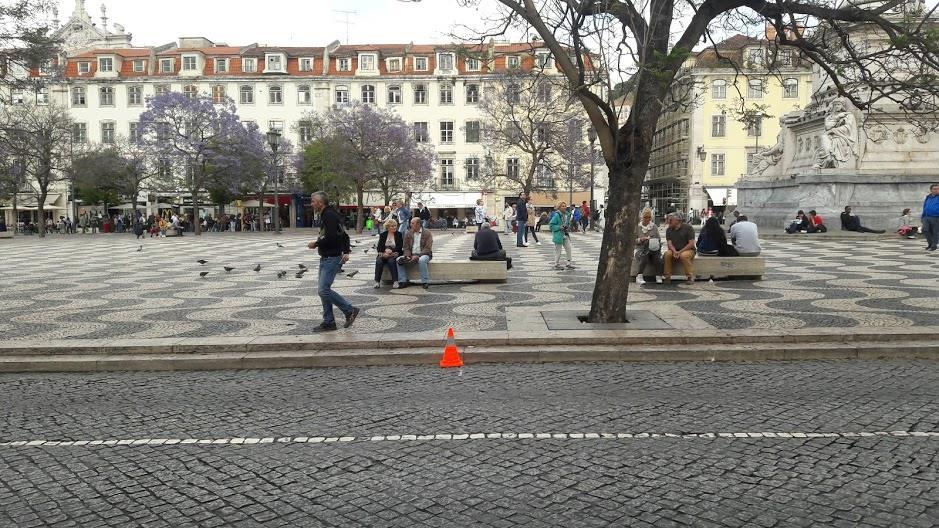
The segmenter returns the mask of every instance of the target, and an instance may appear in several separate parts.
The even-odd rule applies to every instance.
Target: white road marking
[[[555,439],[568,440],[621,440],[670,439],[697,439],[748,440],[764,438],[810,440],[824,438],[851,438],[881,436],[902,438],[911,437],[924,437],[939,438],[939,431],[877,431],[873,432],[715,432],[691,433],[480,433],[382,435],[372,436],[304,436],[253,438],[236,437],[228,438],[135,439],[81,440],[24,440],[0,442],[0,447],[48,447],[125,446],[129,447],[204,444],[219,445],[310,443],[381,442],[385,443],[496,440],[522,441]]]

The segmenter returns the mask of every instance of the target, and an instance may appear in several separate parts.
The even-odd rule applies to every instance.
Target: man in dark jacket
[[[423,228],[429,228],[430,224],[431,214],[428,208],[423,205],[422,203],[418,202],[417,207],[417,217],[421,220]]]
[[[474,241],[474,249],[469,260],[484,261],[505,261],[507,269],[512,269],[512,259],[507,257],[500,240],[498,234],[494,232],[489,224],[483,223],[476,234]]]
[[[885,233],[885,230],[877,230],[862,226],[859,217],[853,214],[850,206],[846,206],[844,211],[840,216],[842,226],[842,230],[865,233],[876,233],[881,234]]]
[[[527,227],[528,217],[528,211],[526,205],[526,197],[524,193],[519,195],[518,205],[516,211],[517,237],[517,247],[527,247],[528,245],[525,241],[525,235]]]
[[[316,192],[311,195],[311,205],[315,212],[320,215],[321,226],[318,238],[308,244],[309,249],[317,249],[320,256],[318,279],[318,294],[321,299],[323,308],[323,322],[313,330],[320,332],[337,330],[333,310],[333,304],[344,313],[346,320],[343,328],[351,327],[358,315],[360,310],[352,305],[336,292],[331,289],[336,276],[342,265],[349,260],[351,252],[348,237],[342,227],[339,214],[329,206],[328,194],[321,192]]]

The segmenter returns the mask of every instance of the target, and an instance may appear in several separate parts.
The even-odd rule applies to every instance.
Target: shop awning
[[[426,192],[422,193],[414,193],[411,198],[411,203],[413,207],[419,202],[423,204],[430,209],[465,208],[470,208],[475,207],[476,201],[483,196],[478,192]]]

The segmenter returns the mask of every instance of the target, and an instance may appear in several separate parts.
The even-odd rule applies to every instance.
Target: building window
[[[309,143],[313,141],[313,129],[311,121],[300,121],[298,124],[298,129],[299,139],[301,143]]]
[[[554,175],[550,168],[543,164],[539,164],[536,168],[534,180],[535,186],[544,189],[553,189],[556,185]],[[573,171],[574,167],[570,165],[569,170]]]
[[[551,55],[547,53],[541,53],[537,55],[537,63],[539,68],[546,69],[553,67],[553,59]]]
[[[551,97],[551,85],[546,82],[542,82],[538,84],[537,91],[537,98],[539,102],[545,103],[550,101]]]
[[[242,58],[242,71],[246,73],[257,72],[257,58]]]
[[[359,69],[367,71],[374,71],[376,68],[376,56],[372,54],[365,54],[359,56]]]
[[[758,48],[755,48],[747,50],[747,61],[750,65],[744,65],[751,67],[759,66],[763,65],[764,59],[764,53],[762,49]]]
[[[313,58],[300,58],[299,61],[299,71],[303,72],[307,72],[312,71],[313,67]]]
[[[479,59],[474,58],[466,59],[466,69],[469,71],[479,71],[481,68],[481,63]]]
[[[479,85],[474,83],[466,84],[466,103],[470,104],[474,104],[478,103],[479,99]]]
[[[144,60],[134,60],[133,63],[133,71],[137,73],[144,72],[145,70],[145,66],[146,64]]]
[[[480,142],[480,129],[481,129],[479,121],[466,121],[466,127],[465,131],[466,135],[466,143],[476,143]]]
[[[86,74],[90,73],[90,71],[91,63],[87,62],[79,62],[78,65],[78,72],[81,76],[81,74]]]
[[[784,98],[799,98],[799,84],[798,80],[793,78],[789,78],[784,81]]]
[[[284,126],[284,122],[280,120],[269,120],[268,127],[269,130],[275,130],[273,131],[283,132]]]
[[[753,79],[748,82],[748,98],[753,99],[761,99],[763,96],[763,85],[762,80],[757,79]]]
[[[444,83],[440,85],[440,104],[453,104],[453,85]]]
[[[746,173],[750,175],[753,171],[755,166],[754,161],[755,152],[747,152],[746,157]]]
[[[351,59],[347,58],[338,58],[337,61],[337,70],[343,72],[351,71]]]
[[[187,55],[182,57],[182,71],[195,71],[197,68],[197,60],[196,56]]]
[[[279,105],[283,103],[283,91],[281,86],[277,85],[271,85],[268,87],[269,95],[269,104]]]
[[[414,87],[414,100],[415,104],[427,104],[427,86],[424,84],[416,84]]]
[[[442,143],[452,143],[453,139],[454,123],[451,121],[445,121],[440,123],[440,135]]]
[[[506,99],[509,104],[519,104],[521,96],[520,91],[520,87],[516,84],[509,84],[506,88]]]
[[[375,104],[375,87],[372,85],[363,85],[361,88],[361,98],[363,103],[370,104]]]
[[[453,70],[453,55],[448,53],[443,53],[437,55],[438,65],[438,69],[442,71],[448,71]]]
[[[441,167],[441,186],[446,187],[452,187],[454,184],[454,159],[440,159]]]
[[[128,104],[130,106],[138,106],[143,104],[143,96],[142,94],[143,90],[142,86],[128,86],[127,90]]]
[[[173,59],[160,59],[160,73],[173,73]]]
[[[72,140],[74,143],[83,144],[87,142],[87,127],[86,123],[73,123],[72,128]]]
[[[114,72],[114,62],[113,58],[99,58],[99,65],[98,70],[101,72]]]
[[[224,73],[228,72],[228,59],[223,59],[219,58],[215,60],[215,73]]]
[[[131,143],[138,143],[141,138],[139,123],[135,122],[131,122],[129,125],[129,131],[128,138]]]
[[[548,125],[542,123],[537,125],[536,132],[536,138],[539,143],[547,143],[549,134]]]
[[[725,172],[725,154],[711,154],[711,172],[712,176],[723,176]]]
[[[520,177],[520,160],[517,158],[508,158],[506,168],[506,175],[509,179],[513,180],[518,181]]]
[[[465,159],[465,178],[468,182],[476,179],[479,177],[480,169],[480,162],[479,158],[473,157]]]
[[[171,92],[171,88],[170,85],[166,85],[160,84],[162,85],[156,85],[155,88],[155,93],[157,96],[161,96],[167,94]]]
[[[725,137],[726,133],[726,116],[722,115],[713,115],[712,118],[712,124],[711,137]]]
[[[188,85],[183,88],[183,92],[187,97],[191,99],[195,99],[198,95],[198,88],[194,85]]]
[[[102,86],[99,91],[99,102],[100,106],[114,106],[114,91],[113,87],[107,86]]]
[[[721,79],[716,80],[712,81],[712,99],[726,99],[726,89],[727,85],[726,81]]]
[[[212,95],[213,103],[220,104],[224,102],[226,98],[226,90],[224,85],[215,85],[212,89]]]
[[[249,85],[242,85],[240,88],[240,104],[254,104],[254,91],[253,86]]]
[[[520,65],[520,56],[507,56],[507,69],[518,69]]]
[[[393,85],[388,87],[388,104],[397,104],[401,103],[402,99],[401,92],[401,86]]]
[[[279,72],[283,72],[283,67],[282,56],[278,54],[270,54],[266,56],[266,67],[265,71]]]
[[[47,87],[39,87],[36,92],[36,105],[48,105],[49,101],[49,92]]]
[[[388,71],[393,72],[397,72],[401,71],[401,58],[393,58],[388,60]]]
[[[429,141],[428,126],[428,122],[415,122],[414,125],[415,141],[419,143],[426,143]]]
[[[340,85],[336,87],[335,92],[336,97],[335,102],[338,104],[349,104],[349,91],[347,86]]]
[[[303,105],[308,105],[312,104],[312,88],[308,85],[302,85],[298,87],[298,104]]]
[[[101,142],[104,144],[113,144],[115,141],[115,123],[112,121],[106,121],[101,123]]]
[[[748,124],[747,130],[748,136],[753,137],[757,137],[762,135],[762,117],[755,117],[753,121]]]
[[[792,54],[790,50],[777,50],[777,55],[776,60],[778,66],[792,66]]]
[[[86,91],[84,87],[77,86],[72,88],[72,105],[75,107],[82,107],[86,106]]]
[[[427,71],[428,67],[427,57],[414,57],[414,69],[417,71]]]

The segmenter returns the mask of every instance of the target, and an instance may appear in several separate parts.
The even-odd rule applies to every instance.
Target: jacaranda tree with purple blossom
[[[356,104],[342,108],[334,108],[320,114],[313,114],[304,118],[310,123],[314,138],[327,144],[334,153],[328,159],[330,172],[354,183],[357,199],[357,212],[356,231],[361,232],[364,225],[364,191],[369,188],[379,188],[387,201],[394,192],[409,192],[415,188],[423,188],[432,175],[434,158],[433,150],[416,142],[412,128],[394,112],[367,104]]]
[[[178,92],[171,92],[148,99],[146,111],[140,116],[140,126],[142,141],[156,158],[171,163],[178,186],[187,190],[193,197],[192,218],[195,234],[202,234],[199,219],[199,197],[201,192],[217,183],[216,178],[229,178],[240,169],[245,147],[250,144],[250,134],[240,122],[234,103],[229,97],[220,103],[214,103],[211,97],[204,95],[189,96]]]

